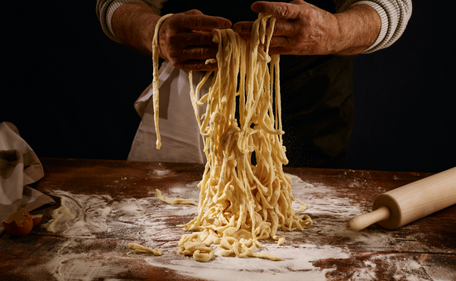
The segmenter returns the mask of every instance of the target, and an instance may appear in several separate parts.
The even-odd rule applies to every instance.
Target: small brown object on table
[[[456,205],[394,230],[386,230],[375,225],[358,232],[346,230],[345,225],[352,217],[372,210],[372,202],[380,194],[431,175],[427,173],[340,170],[333,169],[284,168],[285,172],[293,175],[293,190],[295,197],[310,206],[305,213],[310,215],[314,224],[304,231],[280,232],[287,239],[284,246],[276,246],[273,241],[262,241],[264,252],[270,252],[284,259],[278,262],[252,258],[242,259],[216,256],[209,263],[199,263],[188,257],[177,254],[177,243],[184,231],[176,226],[187,222],[196,216],[196,207],[189,205],[166,205],[155,197],[155,189],[159,189],[167,199],[179,198],[197,200],[199,191],[195,185],[201,178],[205,167],[196,164],[154,163],[124,161],[41,158],[46,176],[33,187],[54,197],[59,204],[44,207],[31,213],[44,213],[42,224],[50,220],[53,212],[63,204],[70,209],[73,219],[55,226],[56,233],[36,226],[26,237],[16,237],[3,233],[0,239],[0,280],[92,280],[96,279],[163,280],[233,280],[251,278],[266,280],[456,280]],[[129,254],[128,242],[162,250],[163,255]]]

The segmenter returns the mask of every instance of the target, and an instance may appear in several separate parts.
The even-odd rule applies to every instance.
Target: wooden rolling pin
[[[373,212],[352,218],[347,224],[347,228],[351,230],[358,231],[365,228],[370,225],[376,223],[387,229],[394,229],[402,226],[431,214],[456,203],[456,167],[392,190],[378,196],[375,200],[373,206]]]

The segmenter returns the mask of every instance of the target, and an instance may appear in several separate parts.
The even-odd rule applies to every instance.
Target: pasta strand
[[[199,91],[212,73],[208,73],[194,91],[192,81],[192,71],[189,72],[190,89],[190,97],[203,141],[207,161],[201,182],[198,185],[200,192],[197,216],[182,227],[186,230],[201,231],[183,236],[179,243],[179,252],[185,255],[191,255],[198,261],[209,261],[213,255],[210,244],[219,244],[218,251],[221,256],[254,257],[282,260],[272,254],[258,253],[259,240],[273,238],[280,246],[285,242],[285,238],[277,235],[277,230],[290,231],[297,229],[302,230],[313,223],[308,215],[295,215],[306,207],[294,211],[291,206],[294,199],[291,190],[291,178],[283,172],[283,165],[288,164],[282,139],[284,133],[282,129],[279,75],[279,56],[268,54],[275,23],[275,19],[260,13],[253,26],[251,41],[248,45],[241,36],[230,29],[213,31],[213,41],[218,44],[218,52],[215,60],[208,61],[218,63],[218,70],[214,72],[208,93],[199,99]],[[206,112],[199,117],[199,107],[206,104]],[[158,92],[154,89],[154,103],[158,98]],[[157,128],[157,145],[159,141],[159,133]]]

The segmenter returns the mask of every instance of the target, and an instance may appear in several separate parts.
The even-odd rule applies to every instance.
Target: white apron
[[[156,134],[154,122],[154,118],[153,101],[152,97],[153,93],[152,85],[146,88],[135,103],[135,109],[142,118],[141,122],[134,138],[130,152],[128,156],[128,160],[136,161],[194,163],[205,163],[206,159],[203,150],[204,146],[200,135],[199,128],[191,102],[189,93],[190,89],[188,77],[188,72],[174,67],[169,62],[165,61],[160,68],[159,73],[159,128],[162,145],[159,151],[156,148]],[[203,72],[193,72],[193,85],[195,88],[204,76]],[[200,97],[209,91],[210,81],[208,81],[201,90]],[[200,108],[199,113],[204,112],[205,108]]]

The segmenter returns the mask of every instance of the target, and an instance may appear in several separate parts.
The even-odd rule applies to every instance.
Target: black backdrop
[[[1,57],[0,121],[10,121],[18,127],[22,136],[40,157],[94,158],[99,159],[126,159],[131,143],[140,120],[133,107],[133,103],[142,91],[151,81],[152,68],[150,59],[134,52],[108,39],[102,31],[95,13],[95,1],[9,1],[2,4],[1,31],[3,49]],[[455,26],[451,14],[456,6],[453,1],[444,1],[450,5],[432,4],[427,1],[415,1],[413,14],[406,32],[394,46],[372,54],[355,56],[355,96],[356,110],[355,125],[350,146],[347,168],[357,169],[394,170],[426,172],[438,172],[456,165],[456,99],[453,84],[455,72],[454,45]]]

